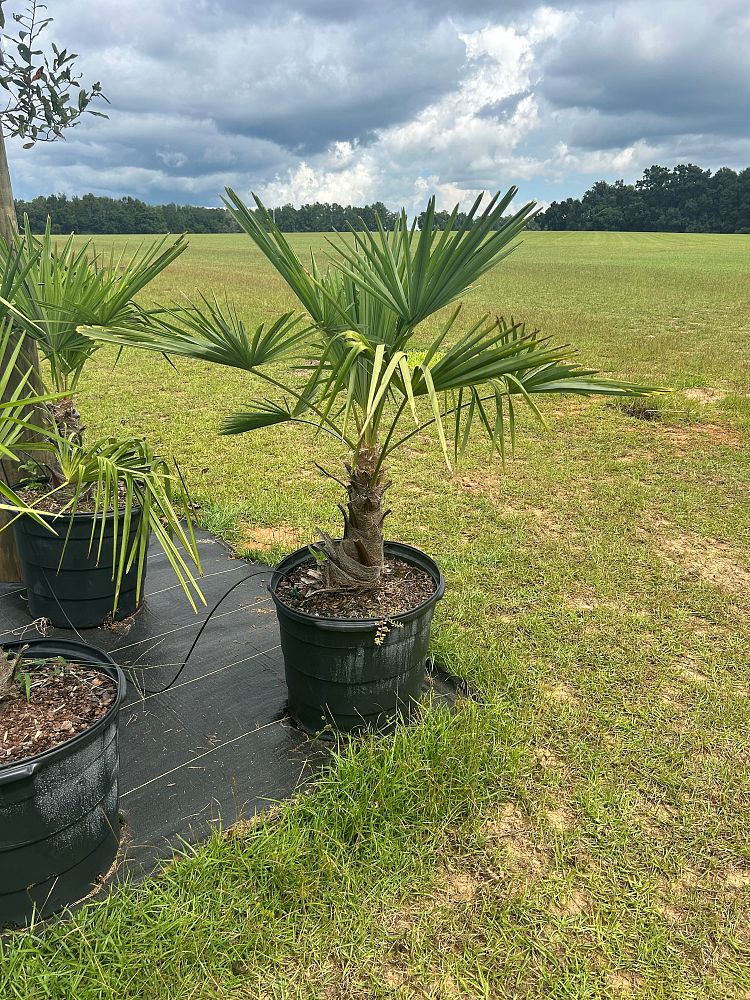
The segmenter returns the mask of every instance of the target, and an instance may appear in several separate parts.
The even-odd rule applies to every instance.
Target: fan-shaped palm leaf
[[[24,231],[13,246],[0,241],[0,296],[15,306],[17,323],[35,340],[42,354],[49,363],[54,389],[69,392],[74,389],[85,363],[99,345],[77,331],[80,325],[139,325],[143,314],[134,297],[185,250],[187,245],[184,236],[172,241],[166,236],[147,246],[141,245],[128,257],[124,249],[119,255],[99,253],[90,240],[77,247],[72,236],[60,243],[52,234],[49,220],[42,237],[34,236],[26,218]]]

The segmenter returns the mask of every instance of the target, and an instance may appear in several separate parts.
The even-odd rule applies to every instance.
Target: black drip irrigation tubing
[[[162,694],[169,690],[177,681],[186,667],[189,660],[206,627],[215,613],[227,597],[239,586],[249,580],[273,572],[267,567],[262,570],[251,573],[233,584],[214,605],[202,624],[189,649],[184,661],[171,681],[165,686],[158,690],[149,690],[144,688],[143,694],[148,697]]]
[[[268,574],[275,571],[265,566],[264,569],[250,573],[233,584],[215,603],[202,624],[190,647],[186,656],[175,675],[169,683],[160,689],[150,690],[145,688],[141,689],[141,694],[146,697],[162,694],[166,692],[178,681],[197,645],[205,629],[218,609],[237,587],[251,579]],[[45,569],[41,566],[45,581],[59,609],[71,628],[81,640],[86,641],[72,622],[60,602],[54,590],[51,586]],[[130,669],[140,669],[135,666]]]

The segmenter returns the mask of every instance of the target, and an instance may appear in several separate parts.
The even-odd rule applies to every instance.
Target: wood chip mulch
[[[44,484],[44,486],[29,486],[17,490],[17,495],[28,504],[34,506],[36,510],[42,513],[59,514],[70,501],[73,492],[68,489],[63,489],[51,496],[47,496],[51,487]],[[91,496],[82,495],[76,508],[76,513],[87,514],[96,513],[95,499]],[[120,483],[118,489],[120,510],[124,510],[126,492],[124,484]]]
[[[116,698],[117,688],[114,680],[95,667],[77,664],[62,664],[56,661],[48,661],[43,665],[30,668],[31,685],[29,702],[23,690],[15,697],[0,701],[0,766],[23,760],[58,746],[88,729],[109,710]]]
[[[291,608],[314,616],[352,620],[370,618],[382,621],[414,609],[426,601],[435,593],[436,587],[432,575],[404,561],[390,558],[385,560],[385,569],[378,588],[362,592],[320,592],[305,598],[301,594],[302,579],[313,564],[313,560],[298,567],[279,583],[276,593],[280,600]]]

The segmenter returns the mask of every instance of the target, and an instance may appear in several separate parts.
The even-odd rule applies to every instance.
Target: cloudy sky
[[[434,190],[442,208],[471,200],[477,191],[519,185],[523,197],[548,201],[582,193],[596,178],[634,180],[646,166],[691,161],[710,168],[750,166],[750,5],[747,0],[588,0],[539,4],[514,0],[149,0],[46,0],[55,22],[47,34],[82,54],[78,64],[88,80],[99,79],[111,102],[109,121],[90,117],[60,142],[9,152],[17,197],[54,192],[132,195],[148,201],[216,205],[226,184],[245,194],[254,189],[269,204],[327,201],[358,204],[378,200],[416,210]]]

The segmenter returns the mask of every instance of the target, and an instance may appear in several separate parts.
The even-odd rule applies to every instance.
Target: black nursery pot
[[[434,609],[445,588],[444,578],[437,564],[420,550],[398,542],[385,542],[385,556],[396,557],[429,573],[435,582],[436,592],[417,608],[395,616],[390,620],[402,626],[389,628],[380,646],[374,639],[380,622],[376,619],[355,620],[317,617],[286,606],[277,596],[277,587],[285,575],[310,558],[309,550],[303,547],[282,560],[275,569],[269,587],[278,614],[291,717],[307,732],[315,734],[330,726],[342,732],[383,731],[399,718],[408,720],[410,712],[421,696]]]
[[[102,515],[80,513],[49,520],[56,533],[51,533],[28,516],[17,519],[13,526],[23,584],[26,588],[30,614],[35,618],[47,618],[55,626],[61,628],[91,628],[99,626],[113,610],[115,590],[113,575],[113,558],[114,516],[112,511],[105,516],[105,531],[100,560],[96,563]],[[138,569],[136,560],[128,573],[123,574],[116,616],[120,620],[129,617],[137,610],[136,596]],[[134,508],[131,517],[128,546],[132,545],[141,525],[142,509]],[[95,533],[91,545],[92,527]]]
[[[119,707],[126,690],[125,676],[106,653],[88,644],[62,639],[32,639],[22,643],[2,643],[8,651],[27,645],[29,658],[50,658],[61,656],[68,661],[98,666],[117,682],[117,698],[106,714],[87,730],[55,748],[22,761],[0,766],[0,925],[22,925],[33,917],[43,918],[88,894],[115,858],[119,846],[118,785],[119,760],[117,732]]]

